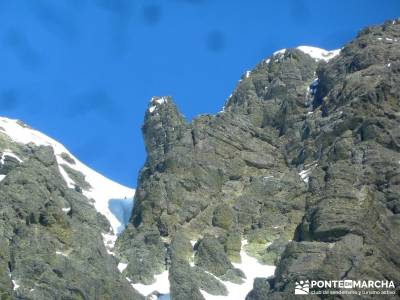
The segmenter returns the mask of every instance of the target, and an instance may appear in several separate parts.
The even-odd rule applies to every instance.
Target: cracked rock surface
[[[254,281],[254,289],[246,299],[291,299],[295,281],[306,279],[353,279],[400,280],[400,201],[400,23],[393,21],[362,30],[354,40],[343,47],[339,55],[327,61],[317,60],[298,49],[289,49],[269,57],[243,76],[221,112],[216,115],[202,115],[187,123],[170,97],[156,97],[151,102],[145,116],[143,132],[148,158],[139,175],[135,204],[128,228],[118,241],[121,255],[129,257],[133,253],[132,240],[139,243],[147,257],[152,257],[151,263],[145,261],[138,268],[146,269],[146,281],[165,267],[170,267],[171,299],[204,299],[198,289],[211,293],[211,289],[201,279],[190,276],[195,268],[233,282],[240,282],[241,276],[230,263],[240,261],[241,240],[248,240],[246,250],[261,262],[278,266],[274,277],[267,280],[261,278]],[[186,255],[175,256],[173,247],[178,233],[194,243],[195,258],[190,257],[190,248]],[[145,237],[152,234],[157,247],[150,246]],[[222,295],[225,291],[213,289]]]

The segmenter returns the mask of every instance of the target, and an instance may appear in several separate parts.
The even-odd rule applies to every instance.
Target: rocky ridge
[[[0,299],[144,299],[118,271],[118,259],[112,255],[112,240],[116,238],[115,231],[120,223],[107,207],[107,200],[134,196],[134,191],[109,180],[85,166],[69,153],[62,145],[19,121],[0,117],[0,172],[1,176],[0,187]]]
[[[169,271],[171,299],[203,299],[226,295],[226,290],[217,284],[243,283],[247,276],[234,264],[240,262],[242,249],[266,265],[277,265],[275,274],[266,280],[261,278],[254,281],[254,288],[246,299],[291,299],[295,282],[308,279],[366,279],[377,280],[388,279],[398,282],[400,278],[399,199],[400,150],[399,129],[399,101],[400,25],[398,21],[391,21],[379,26],[368,27],[339,51],[329,53],[313,48],[302,47],[279,51],[244,74],[221,112],[216,115],[201,115],[189,123],[185,121],[170,97],[153,97],[145,116],[143,134],[148,155],[146,163],[139,175],[134,209],[127,229],[117,240],[118,253],[129,262],[124,274],[136,282],[153,282],[153,274]]]
[[[393,280],[398,288],[400,280],[400,130],[400,20],[364,29],[339,51],[330,52],[306,46],[278,51],[244,74],[221,112],[215,115],[201,115],[189,123],[182,116],[170,97],[154,97],[149,104],[142,129],[148,157],[139,175],[132,214],[125,230],[117,237],[124,224],[111,209],[109,199],[126,206],[125,197],[131,197],[135,191],[111,182],[83,165],[61,145],[18,121],[0,118],[0,299],[178,299],[292,299],[296,280]],[[367,299],[363,297],[341,295],[342,299]]]

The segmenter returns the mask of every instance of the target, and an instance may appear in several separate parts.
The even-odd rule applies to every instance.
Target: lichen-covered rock
[[[190,266],[187,262],[179,261],[180,260],[175,261],[173,260],[169,271],[170,289],[171,299],[183,300],[190,299],[199,300],[203,300],[205,299],[199,290],[199,286],[196,281],[191,277],[192,273]]]
[[[2,237],[0,243],[0,299],[143,299],[118,272],[116,260],[108,254],[104,245],[101,232],[107,232],[109,227],[108,221],[95,210],[83,195],[68,187],[60,173],[57,162],[51,147],[24,146],[10,141],[0,133],[0,139],[7,142],[7,148],[18,154],[19,161],[12,166],[8,164],[7,174],[0,184],[0,233]],[[68,211],[64,210],[68,206]]]
[[[212,225],[228,230],[232,227],[235,221],[235,215],[233,209],[227,205],[221,205],[217,207],[216,207],[213,213]]]
[[[200,242],[197,251],[196,255],[195,260],[196,265],[213,274],[217,276],[221,276],[226,275],[227,271],[234,268],[227,256],[225,252],[223,247],[215,237],[207,235]]]
[[[66,164],[61,164],[61,166],[73,181],[75,182],[76,186],[77,187],[78,187],[82,190],[87,190],[91,189],[91,188],[90,184],[86,181],[84,175],[81,173],[73,169]]]
[[[291,299],[295,282],[303,279],[324,280],[342,279],[365,280],[389,280],[400,282],[400,235],[398,203],[400,187],[398,179],[400,172],[400,137],[398,129],[400,125],[400,99],[398,62],[400,58],[400,49],[396,40],[400,40],[400,22],[392,21],[380,26],[370,27],[360,32],[356,39],[345,46],[338,57],[326,64],[320,64],[317,71],[319,83],[314,100],[314,112],[307,118],[309,125],[308,134],[299,145],[297,153],[308,152],[307,156],[297,157],[296,162],[303,160],[305,164],[313,165],[309,180],[309,191],[307,197],[307,209],[294,237],[295,241],[289,244],[278,263],[273,286],[267,296],[273,299]],[[374,297],[370,295],[354,296],[350,299],[368,299]],[[390,295],[381,295],[382,299],[391,299]],[[307,143],[307,150],[303,148]]]
[[[157,230],[149,230],[144,232],[128,227],[123,233],[117,245],[120,251],[123,255],[124,260],[129,261],[124,274],[134,283],[139,283],[150,284],[154,282],[154,274],[162,273],[167,267],[167,259],[163,242],[161,241],[160,236]]]
[[[171,259],[182,260],[188,262],[192,260],[193,252],[193,247],[189,239],[183,231],[181,231],[176,233],[172,242],[169,249],[170,251],[170,255]]]
[[[193,297],[200,299],[204,299],[199,291],[202,290],[212,295],[227,295],[227,291],[225,286],[211,274],[206,272],[201,268],[193,266],[193,260],[194,250],[189,240],[184,232],[180,231],[175,234],[175,235],[170,247],[171,266],[170,267],[169,278],[171,286],[171,295],[173,299],[190,299]]]
[[[211,274],[204,272],[204,270],[200,268],[196,267],[192,268],[192,273],[194,277],[197,282],[200,289],[207,292],[209,294],[219,296],[217,295],[227,296],[228,292],[224,284],[223,284]]]
[[[245,300],[263,300],[268,299],[269,295],[270,287],[269,282],[264,278],[255,278],[253,286],[253,290],[247,295]]]
[[[187,123],[169,97],[154,98],[150,103],[145,117],[143,132],[148,158],[139,176],[130,230],[144,232],[156,230],[164,242],[168,260],[177,249],[171,246],[170,242],[178,232],[185,231],[187,241],[181,244],[188,249],[188,239],[199,241],[194,248],[197,268],[234,281],[241,280],[231,263],[240,261],[241,240],[247,239],[246,251],[261,261],[277,264],[277,271],[268,288],[260,278],[250,297],[263,297],[267,293],[271,299],[291,298],[293,292],[294,282],[301,278],[344,279],[351,278],[379,279],[388,278],[399,282],[399,220],[400,202],[399,177],[400,145],[399,124],[400,75],[399,21],[365,29],[336,56],[327,62],[315,59],[300,49],[289,49],[278,53],[261,62],[250,72],[243,76],[221,112],[216,115],[202,115]],[[189,250],[184,250],[171,260],[175,274],[191,276]],[[205,279],[191,280],[186,279],[185,296],[191,291],[196,296]],[[153,249],[151,253],[157,262],[165,259],[165,254]],[[152,266],[149,275],[158,273],[158,266]],[[129,235],[121,235],[119,243],[124,244]]]
[[[391,21],[379,26],[366,28],[335,57],[328,61],[315,59],[300,49],[289,49],[272,55],[243,76],[221,112],[216,115],[201,115],[188,124],[180,113],[170,97],[154,97],[149,104],[142,129],[147,153],[147,160],[139,175],[135,203],[129,225],[117,240],[114,257],[107,253],[101,233],[109,230],[108,221],[94,209],[83,193],[90,188],[83,175],[69,167],[58,164],[51,148],[16,144],[0,131],[0,235],[0,290],[2,299],[143,299],[128,282],[151,284],[155,275],[168,270],[172,300],[204,299],[203,292],[215,295],[228,295],[223,280],[239,284],[244,280],[244,274],[231,263],[241,261],[240,253],[243,249],[260,261],[277,265],[274,278],[257,278],[247,299],[292,299],[296,280],[336,280],[343,279],[400,281],[400,21]],[[75,189],[68,188],[60,172],[66,172],[76,184]],[[117,268],[117,258],[128,264],[121,274]],[[60,156],[71,166],[76,162],[65,153]]]
[[[219,238],[220,242],[224,245],[224,249],[229,259],[234,262],[240,262],[240,253],[242,244],[241,243],[241,237],[242,239],[240,232],[234,231],[230,231],[232,232],[229,232],[225,235],[221,235]]]
[[[261,260],[266,264],[270,265],[274,265],[276,264],[288,243],[287,239],[282,238],[278,238],[280,239],[276,239],[260,254],[261,256]]]

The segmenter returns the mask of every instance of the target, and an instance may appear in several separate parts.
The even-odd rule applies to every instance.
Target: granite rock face
[[[171,300],[204,299],[207,294],[230,297],[226,282],[241,284],[246,280],[244,273],[237,267],[244,249],[261,263],[277,266],[274,276],[255,279],[247,300],[293,298],[295,282],[302,280],[393,280],[397,286],[400,281],[400,21],[390,21],[361,31],[356,38],[341,49],[340,54],[330,59],[316,59],[300,48],[278,52],[259,63],[253,70],[244,74],[221,112],[215,115],[201,115],[189,123],[185,120],[170,97],[153,97],[146,112],[142,130],[147,153],[147,160],[139,175],[133,210],[127,228],[119,235],[112,256],[104,245],[102,233],[109,231],[110,225],[105,217],[97,212],[83,191],[91,188],[84,175],[72,168],[76,161],[66,153],[60,156],[66,163],[60,165],[51,147],[15,143],[0,130],[0,299],[145,299],[130,284],[154,284],[156,275],[168,271]],[[77,184],[71,189],[61,174],[66,173]],[[342,295],[343,299],[359,299]],[[126,268],[119,267],[121,261]]]
[[[198,289],[207,291],[203,279],[192,276],[193,270],[204,271],[225,280],[241,282],[240,272],[235,273],[232,263],[240,261],[241,240],[248,240],[246,250],[261,262],[278,265],[274,278],[256,280],[248,299],[291,299],[295,281],[306,279],[368,279],[400,281],[400,180],[400,22],[391,21],[379,26],[366,28],[335,57],[327,61],[317,60],[299,49],[290,49],[274,54],[243,76],[221,112],[215,115],[202,115],[187,123],[170,97],[153,97],[145,116],[143,132],[148,158],[139,176],[131,224],[118,241],[121,256],[129,257],[135,250],[129,246],[134,239],[152,260],[147,272],[149,280],[163,268],[169,268],[172,299],[204,299]],[[177,233],[185,235],[186,255],[174,256]],[[141,237],[150,233],[157,235],[157,250],[148,247]]]
[[[400,278],[400,215],[398,210],[400,197],[400,143],[400,24],[398,20],[380,26],[370,27],[361,31],[355,40],[345,46],[338,57],[326,64],[319,65],[317,71],[319,83],[313,104],[313,114],[305,120],[303,127],[307,132],[296,152],[300,154],[296,159],[315,166],[310,175],[306,211],[304,216],[296,231],[293,242],[288,245],[278,265],[271,293],[272,299],[291,298],[294,282],[304,279],[317,279],[392,280],[398,285]],[[368,297],[364,295],[359,299]]]
[[[69,188],[61,174],[52,147],[25,145],[11,141],[7,135],[0,133],[0,150],[2,158],[0,173],[4,176],[0,183],[0,299],[122,299],[145,299],[134,290],[118,270],[116,258],[108,254],[101,233],[107,232],[110,226],[106,218],[97,212],[86,197],[76,189]],[[82,174],[75,173],[78,177],[83,178]]]

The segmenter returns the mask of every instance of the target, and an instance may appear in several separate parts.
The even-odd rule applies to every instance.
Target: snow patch
[[[1,164],[4,164],[5,162],[6,155],[7,156],[14,158],[20,163],[24,162],[22,161],[23,160],[18,157],[18,156],[11,152],[11,150],[7,150],[9,149],[5,150],[4,149],[2,156],[0,160]]]
[[[306,183],[310,182],[309,181],[309,177],[312,172],[313,169],[319,165],[316,163],[312,164],[311,165],[309,168],[305,169],[298,173],[302,180]]]
[[[193,267],[196,265],[194,263],[195,259],[195,255],[197,251],[194,251],[194,247],[197,242],[196,240],[190,240],[191,246],[192,244],[192,249],[193,249],[191,257],[189,263],[190,266]]]
[[[314,78],[310,85],[310,88],[316,87],[319,83],[319,78]]]
[[[157,98],[159,97],[152,97],[150,103],[153,105],[149,107],[148,111],[151,113],[152,113],[157,109],[157,105],[161,105],[165,103],[167,103],[168,99],[165,97]]]
[[[121,273],[125,270],[128,265],[127,263],[119,263],[117,267],[118,269]]]
[[[167,103],[167,99],[164,97],[163,97],[153,100],[157,103],[161,105],[162,104]]]
[[[333,58],[339,54],[341,50],[339,49],[328,51],[320,48],[309,46],[298,46],[297,49],[309,55],[316,60],[319,61],[321,60],[328,61]]]
[[[114,247],[117,237],[117,236],[113,234],[103,233],[102,232],[103,242],[106,248],[108,254],[115,256],[115,255],[112,251]]]
[[[21,286],[14,280],[12,280],[13,286],[13,290],[15,290],[19,288]]]
[[[194,258],[195,260],[195,254],[194,251],[189,262],[189,264],[191,267],[195,267]]]
[[[75,188],[75,183],[68,175],[66,171],[62,168],[61,164],[66,164],[73,169],[80,172],[85,176],[85,180],[90,184],[91,189],[82,191],[88,199],[93,199],[93,204],[96,210],[107,218],[111,226],[110,231],[113,235],[117,233],[122,224],[120,220],[109,210],[109,200],[114,199],[118,199],[133,198],[135,190],[121,185],[112,181],[86,166],[70,153],[63,145],[42,133],[27,126],[16,120],[0,117],[0,130],[11,138],[15,142],[25,144],[33,143],[38,146],[49,146],[53,148],[59,167],[60,172],[67,184],[69,188]],[[63,153],[69,155],[76,163],[67,163],[62,157]],[[160,104],[165,102],[158,99]]]
[[[147,285],[139,283],[133,284],[131,284],[138,292],[145,296],[147,296],[151,294],[156,291],[161,294],[168,294],[170,290],[170,286],[168,276],[168,270],[166,270],[160,274],[153,276],[155,277],[155,281],[153,284]],[[128,279],[127,277],[128,281],[131,281]]]
[[[274,52],[273,55],[274,56],[280,54],[284,54],[285,53],[287,49],[281,49],[279,50]]]
[[[60,251],[56,251],[56,253],[55,251],[56,255],[60,255],[66,257],[68,257],[68,253]]]
[[[58,165],[59,171],[62,176],[64,180],[67,184],[68,188],[74,189],[76,184],[75,183],[70,177],[63,167],[60,164]],[[57,161],[59,163],[58,158]]]
[[[295,48],[309,55],[317,61],[324,60],[324,61],[328,61],[336,56],[340,53],[341,49],[332,50],[330,51],[316,47],[302,45]],[[288,50],[286,49],[280,49],[282,50],[275,51],[272,56],[282,55]],[[268,63],[269,63],[271,59],[268,59],[263,62]],[[279,60],[275,59],[275,63]]]
[[[246,71],[245,76],[247,78],[249,78],[251,73],[251,71]]]
[[[299,174],[302,179],[305,183],[308,183],[309,181],[309,175],[310,175],[312,170],[311,169],[308,169],[301,171]]]
[[[392,41],[396,42],[399,40],[396,38],[391,38],[385,37],[385,40],[389,42],[394,42]],[[377,40],[381,41],[384,39],[382,37],[378,37]]]

